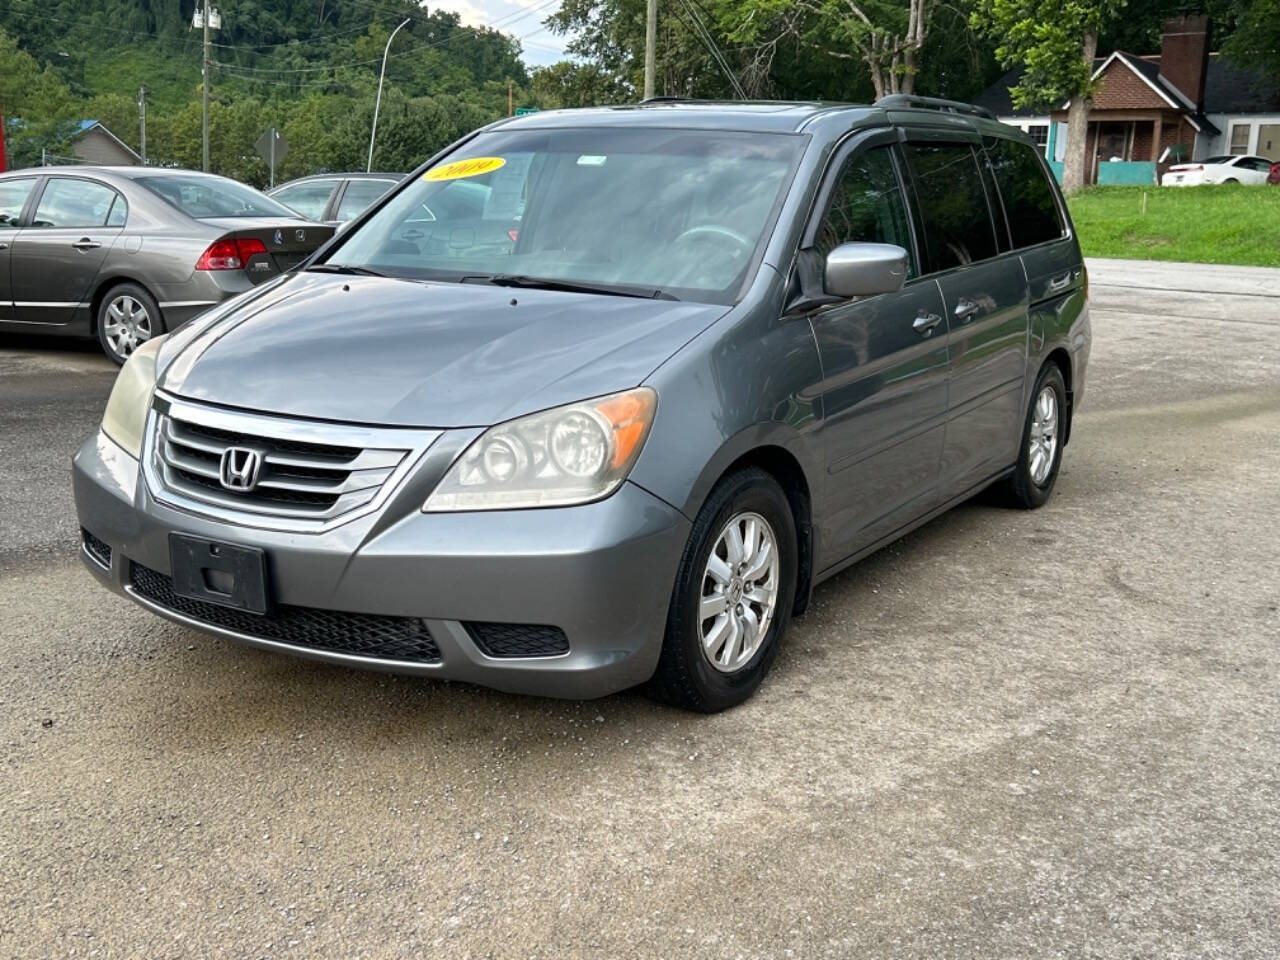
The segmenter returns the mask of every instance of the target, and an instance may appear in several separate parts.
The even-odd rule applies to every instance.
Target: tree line
[[[374,166],[406,170],[474,127],[506,115],[510,104],[547,108],[633,101],[642,89],[646,0],[543,0],[485,28],[463,27],[456,15],[407,0],[222,0],[212,68],[211,163],[214,171],[262,186],[269,173],[251,145],[269,125],[282,129],[291,147],[276,177],[363,167],[380,60],[387,37],[401,19],[410,21],[391,49]],[[656,90],[660,95],[715,98],[749,97],[864,102],[898,91],[970,100],[1012,65],[1027,66],[1014,103],[1044,108],[1073,99],[1072,125],[1078,128],[1087,105],[1093,56],[1119,49],[1140,53],[1158,50],[1163,19],[1189,9],[1182,0],[659,0]],[[0,8],[0,112],[4,112],[11,165],[38,163],[41,152],[65,154],[81,119],[100,120],[135,149],[139,149],[137,90],[147,87],[147,155],[153,164],[200,165],[200,45],[190,23],[196,0],[7,0]],[[1280,76],[1280,0],[1206,0],[1199,6],[1215,19],[1215,45],[1247,67]],[[567,38],[572,59],[531,71],[523,61],[520,37],[544,24]],[[1067,187],[1078,183],[1069,164]]]

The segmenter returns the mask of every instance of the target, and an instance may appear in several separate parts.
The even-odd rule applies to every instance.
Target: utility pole
[[[203,0],[203,22],[202,115],[202,169],[207,173],[210,169],[209,144],[209,112],[211,75],[210,64],[210,33],[211,29],[210,16],[210,0]]]
[[[146,92],[145,87],[141,87],[138,96],[138,103],[140,114],[140,152],[142,164],[147,165],[146,138]]]
[[[644,72],[644,90],[643,95],[646,100],[655,96],[656,50],[657,16],[657,0],[647,0],[646,31],[645,61]]]
[[[410,22],[410,18],[405,18],[391,33],[384,48],[384,52],[375,102],[375,109],[373,117],[367,165],[367,172],[371,172],[379,109],[387,58],[392,41],[397,33]]]
[[[514,116],[513,90],[513,82],[509,78],[508,85],[508,100],[509,116]]]

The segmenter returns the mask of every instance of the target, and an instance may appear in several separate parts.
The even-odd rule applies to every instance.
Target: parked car
[[[404,178],[404,173],[339,173],[310,176],[288,182],[268,192],[270,196],[309,220],[338,226],[354,218]]]
[[[333,234],[333,228],[309,223],[255,189],[225,178],[196,172],[145,167],[60,167],[21,170],[0,175],[0,330],[97,337],[107,355],[119,364],[147,340],[181,326],[205,309],[275,277],[300,262]]]
[[[1162,186],[1189,186],[1207,184],[1236,184],[1256,185],[1266,183],[1273,162],[1265,158],[1254,156],[1227,156],[1223,155],[1192,163],[1176,164],[1168,168],[1161,180]]]
[[[110,397],[101,428],[74,457],[74,487],[86,565],[104,584],[165,618],[252,645],[342,664],[469,681],[509,691],[591,698],[638,684],[685,708],[715,711],[746,700],[769,670],[791,617],[806,609],[814,585],[993,483],[1015,507],[1040,507],[1053,491],[1084,385],[1091,340],[1084,265],[1065,205],[1033,141],[974,107],[893,96],[874,106],[649,103],[640,107],[544,113],[501,121],[475,133],[405,181],[303,268],[134,353]]]

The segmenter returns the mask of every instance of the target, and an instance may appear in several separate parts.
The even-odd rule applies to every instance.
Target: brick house
[[[1138,55],[1117,51],[1095,62],[1096,89],[1091,108],[1086,145],[1086,183],[1154,183],[1161,167],[1180,159],[1201,159],[1214,154],[1254,154],[1280,160],[1280,78],[1258,77],[1209,51],[1210,33],[1208,17],[1188,14],[1165,22],[1160,54]],[[1059,177],[1066,144],[1067,102],[1049,110],[1017,109],[1012,104],[1008,89],[1016,85],[1022,71],[1015,68],[975,100],[1005,122],[1021,127],[1041,143]]]

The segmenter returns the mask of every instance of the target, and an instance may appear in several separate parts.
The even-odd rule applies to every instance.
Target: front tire
[[[1019,458],[1013,474],[1003,484],[1003,499],[1013,506],[1025,509],[1039,508],[1048,500],[1054,488],[1061,464],[1066,424],[1066,390],[1062,374],[1056,364],[1048,362],[1038,375],[1024,422]]]
[[[696,518],[677,573],[659,664],[649,687],[650,695],[682,708],[707,713],[722,711],[749,699],[769,671],[790,618],[796,588],[798,550],[794,519],[786,496],[772,475],[754,467],[732,473],[717,484]]]
[[[118,365],[122,365],[139,345],[165,332],[163,319],[157,302],[145,288],[133,283],[121,283],[109,289],[103,297],[99,306],[97,318],[97,331],[99,342],[107,356]]]

